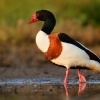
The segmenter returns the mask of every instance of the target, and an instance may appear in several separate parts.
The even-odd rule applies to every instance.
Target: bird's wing
[[[63,33],[59,33],[58,36],[61,41],[67,43],[72,44],[78,47],[86,52],[89,56],[91,60],[94,60],[99,62],[100,64],[100,58],[93,52],[80,43],[76,41],[67,35],[68,34]]]

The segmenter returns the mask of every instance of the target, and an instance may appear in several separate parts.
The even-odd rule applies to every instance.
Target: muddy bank
[[[64,78],[65,74],[66,68],[59,67],[56,65],[55,65],[48,61],[37,47],[35,43],[30,45],[28,44],[16,46],[9,45],[5,45],[7,44],[1,45],[0,52],[0,79],[15,78],[26,78],[43,77],[51,77]],[[88,79],[99,79],[100,77],[100,73],[96,72],[94,72],[87,70],[82,70],[88,81]],[[77,72],[76,70],[75,70],[71,70],[70,79],[77,79],[78,81]]]
[[[48,77],[53,78],[64,78],[66,69],[65,68],[61,68],[57,66],[50,64],[44,64],[41,66],[37,66],[39,67],[35,66],[31,67],[25,66],[21,67],[23,66],[19,67],[21,66],[17,67],[0,67],[0,79],[5,79],[20,78],[32,78],[39,77],[39,78],[43,77],[46,78],[44,77],[50,78]],[[96,80],[100,79],[100,73],[94,72],[87,70],[82,70],[82,71],[86,77],[87,80]],[[77,71],[75,70],[71,70],[70,78],[68,79],[73,79],[77,81],[78,81]]]

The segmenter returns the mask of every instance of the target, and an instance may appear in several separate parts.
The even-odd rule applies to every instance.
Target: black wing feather
[[[58,35],[59,39],[63,42],[69,43],[74,45],[85,51],[89,56],[91,60],[94,60],[99,62],[100,64],[100,58],[88,49],[84,46],[79,43],[67,35],[68,34],[63,33],[59,33]]]

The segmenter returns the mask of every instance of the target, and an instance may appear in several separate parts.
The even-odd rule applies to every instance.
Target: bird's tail
[[[100,63],[96,61],[92,60],[90,60],[90,67],[89,68],[94,71],[100,72]]]

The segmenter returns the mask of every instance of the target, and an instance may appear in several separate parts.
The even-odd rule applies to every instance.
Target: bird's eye
[[[36,15],[37,19],[39,16],[39,14],[37,12]]]

